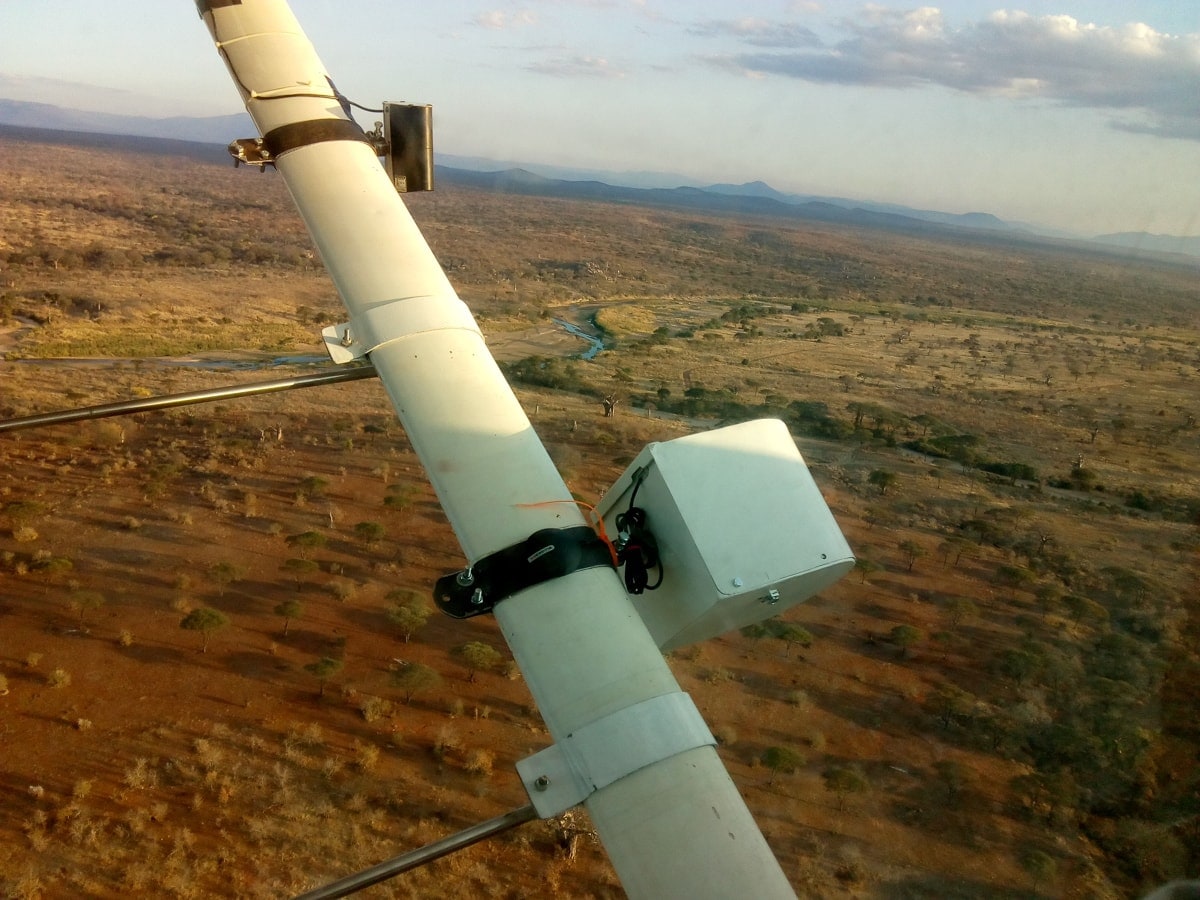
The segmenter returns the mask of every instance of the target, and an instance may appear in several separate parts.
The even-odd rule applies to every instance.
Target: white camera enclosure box
[[[660,588],[631,597],[661,650],[674,649],[767,619],[805,600],[837,581],[855,566],[853,554],[783,421],[765,418],[647,446],[600,501],[597,511],[610,538],[617,537],[616,517],[628,509],[638,471],[646,469],[635,503],[647,513],[646,527],[656,540],[664,574]]]

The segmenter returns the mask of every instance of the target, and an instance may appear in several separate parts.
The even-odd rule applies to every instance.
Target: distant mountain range
[[[1065,233],[1002,220],[994,215],[980,212],[957,214],[834,197],[784,193],[759,180],[741,184],[704,184],[677,174],[658,172],[607,172],[438,153],[438,177],[444,182],[509,193],[600,200],[716,212],[762,215],[917,233],[953,233],[1014,239],[1064,239],[1114,252],[1179,261],[1200,257],[1200,237],[1183,237],[1135,232],[1104,235],[1086,241]],[[120,136],[188,142],[205,146],[178,150],[197,157],[218,158],[214,152],[234,138],[257,134],[253,123],[246,113],[225,116],[156,118],[116,115],[69,109],[48,104],[0,99],[0,125],[78,134]],[[114,146],[118,140],[104,141],[93,138],[86,142]]]
[[[1092,239],[1093,242],[1137,252],[1149,252],[1187,255],[1200,257],[1200,236],[1184,237],[1172,235],[1163,235],[1144,232],[1123,232],[1098,236]]]
[[[200,118],[186,117],[155,118],[118,115],[62,108],[48,104],[0,99],[0,124],[67,131],[162,138],[226,145],[234,138],[258,134],[249,115],[244,113],[225,116]]]
[[[976,213],[965,217],[933,212],[927,219],[920,211],[892,212],[844,201],[814,200],[782,194],[759,182],[746,185],[718,185],[703,187],[627,187],[596,180],[570,180],[547,178],[523,168],[514,168],[497,171],[479,171],[439,166],[438,175],[445,182],[505,193],[629,203],[713,212],[759,215],[910,232],[945,232],[964,229],[980,229],[1012,235],[1031,234],[991,216]]]

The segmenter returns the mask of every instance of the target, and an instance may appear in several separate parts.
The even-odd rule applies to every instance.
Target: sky
[[[950,212],[980,212],[1087,235],[1124,231],[1200,235],[1200,2],[1180,0],[1012,0],[1018,5],[950,0],[939,6],[818,0],[514,0],[442,0],[430,4],[385,0],[292,0],[292,6],[342,93],[368,107],[392,99],[434,104],[436,152],[603,170],[670,172],[703,183],[765,181],[779,190],[907,205]],[[0,0],[0,97],[126,114],[207,116],[238,112],[241,104],[191,0],[137,0],[114,7],[89,0]]]

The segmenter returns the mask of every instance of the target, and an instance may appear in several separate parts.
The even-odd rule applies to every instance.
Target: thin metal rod
[[[377,376],[374,366],[367,365],[261,382],[132,400],[26,416],[0,421],[0,432],[123,415],[289,390],[365,379]]]
[[[297,896],[294,900],[330,900],[347,896],[400,874],[537,818],[537,814],[533,805],[527,805],[449,836],[419,849],[411,851],[329,884]]]

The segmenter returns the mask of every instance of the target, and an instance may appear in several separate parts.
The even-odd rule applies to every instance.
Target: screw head
[[[744,583],[741,577],[735,577],[732,581],[732,586],[736,588],[741,588]]]
[[[542,775],[535,778],[534,785],[535,789],[539,791],[546,791],[550,783],[550,779],[546,775]]]

